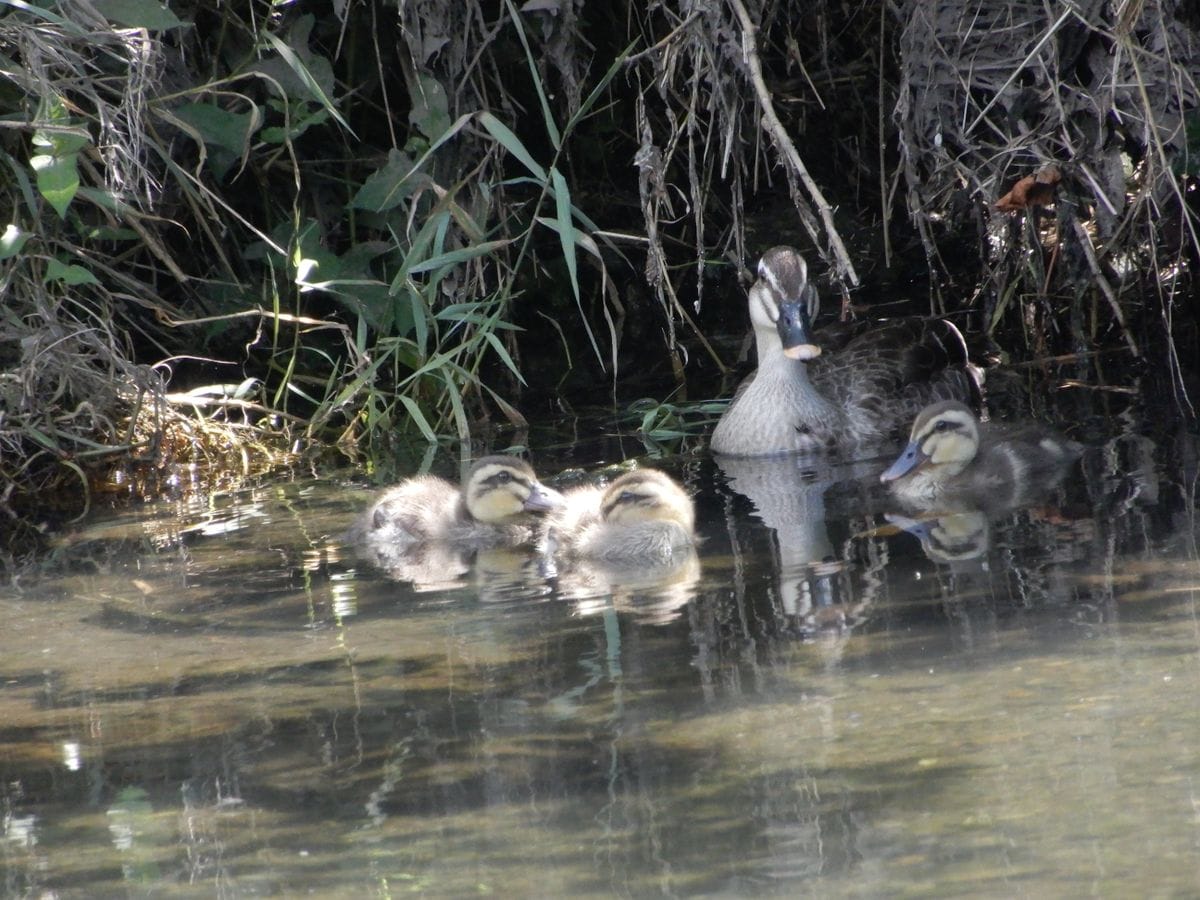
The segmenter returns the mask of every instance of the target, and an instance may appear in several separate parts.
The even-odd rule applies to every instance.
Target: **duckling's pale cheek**
[[[604,520],[610,524],[625,526],[635,524],[646,521],[647,517],[637,504],[623,503],[611,507],[603,516]]]
[[[928,442],[935,445],[931,449],[930,458],[937,465],[967,461],[973,457],[974,451],[971,442],[959,435],[950,435],[939,441]]]
[[[523,501],[508,491],[498,489],[489,491],[476,499],[472,513],[477,519],[487,522],[494,522],[514,516],[523,511]]]

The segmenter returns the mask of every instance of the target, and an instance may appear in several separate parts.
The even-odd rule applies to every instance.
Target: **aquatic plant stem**
[[[756,47],[757,26],[752,20],[742,0],[730,0],[741,26],[743,54],[762,114],[762,123],[793,174],[803,183],[821,218],[830,247],[836,259],[839,275],[856,287],[859,283],[859,279],[832,217],[832,209],[811,176],[775,111],[772,97],[765,83]],[[820,246],[819,236],[806,216],[801,217],[813,240]]]

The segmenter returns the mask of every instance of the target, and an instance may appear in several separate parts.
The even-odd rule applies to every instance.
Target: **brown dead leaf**
[[[1038,172],[1019,179],[1008,192],[996,202],[995,207],[1000,212],[1013,212],[1034,206],[1044,206],[1054,202],[1055,187],[1061,179],[1061,173],[1058,167],[1052,165],[1044,168]]]

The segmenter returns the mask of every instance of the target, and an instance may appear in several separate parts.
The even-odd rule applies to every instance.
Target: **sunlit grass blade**
[[[572,275],[572,284],[575,301],[580,314],[580,320],[584,327],[590,343],[598,361],[603,369],[605,368],[604,360],[593,332],[583,309],[581,295],[578,287],[577,276],[572,271],[575,260],[574,253],[575,243],[573,238],[575,233],[573,226],[568,225],[572,232],[571,247],[572,253],[568,268]],[[561,236],[563,230],[560,219],[540,216],[535,220],[560,234],[560,243],[564,243],[564,255],[566,251],[565,242]]]
[[[485,111],[478,114],[480,123],[488,132],[491,136],[515,157],[544,185],[547,180],[546,170],[536,162],[520,140],[506,125],[489,112]]]
[[[410,419],[417,427],[428,442],[437,443],[438,437],[430,426],[419,406],[411,397],[401,394],[399,400],[409,414]]]
[[[357,138],[357,135],[341,115],[333,103],[304,64],[290,47],[276,36],[268,31],[264,34],[280,56],[307,87],[311,94],[346,131]]]
[[[446,396],[449,400],[452,410],[457,432],[459,439],[464,441],[470,439],[470,426],[461,397],[462,385],[456,383],[451,376],[451,371],[442,371],[441,376],[446,385]]]
[[[508,240],[499,240],[477,244],[451,251],[432,257],[414,265],[407,270],[409,274],[416,274],[456,264],[480,257],[490,255],[512,242]]]
[[[508,352],[496,335],[491,330],[483,331],[484,338],[491,346],[497,355],[505,365],[522,384],[528,384]]]
[[[544,126],[556,151],[561,149],[562,145],[561,136],[554,119],[540,74],[538,70],[536,58],[532,52],[521,20],[511,0],[505,0],[506,6],[513,22],[524,51],[532,82],[538,96],[542,111]]]
[[[567,134],[574,130],[575,126],[588,115],[599,98],[604,92],[618,72],[625,68],[627,59],[636,47],[641,43],[640,39],[632,42],[623,50],[619,53],[609,68],[572,115],[564,129]]]

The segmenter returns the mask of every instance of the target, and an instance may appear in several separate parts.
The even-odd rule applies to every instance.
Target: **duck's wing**
[[[902,317],[878,323],[855,334],[838,353],[817,358],[812,368],[812,377],[829,396],[845,408],[858,411],[851,418],[862,423],[865,431],[889,432],[906,428],[918,412],[929,403],[952,399],[974,403],[978,398],[977,388],[967,368],[968,359],[966,342],[958,328],[945,320],[919,317]]]
[[[906,384],[928,381],[946,369],[964,367],[968,361],[968,349],[961,330],[945,319],[910,316],[882,321],[858,334],[846,344],[843,353],[847,358],[876,360],[871,369],[872,376],[890,383]]]

